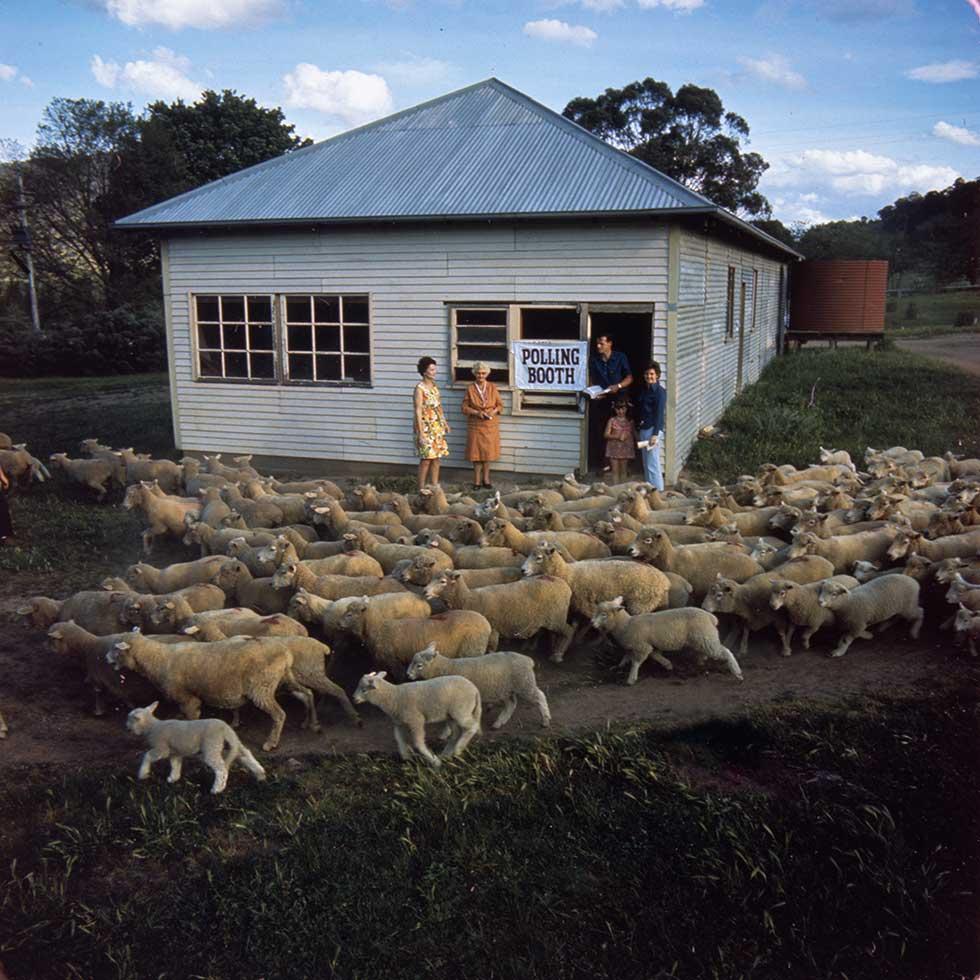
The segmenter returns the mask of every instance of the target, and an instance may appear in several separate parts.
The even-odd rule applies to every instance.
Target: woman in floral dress
[[[439,390],[435,382],[437,370],[436,361],[430,357],[422,357],[416,366],[423,380],[414,389],[414,426],[416,449],[420,459],[418,475],[419,490],[428,483],[437,484],[439,480],[440,460],[450,454],[445,436],[451,431],[443,412]]]

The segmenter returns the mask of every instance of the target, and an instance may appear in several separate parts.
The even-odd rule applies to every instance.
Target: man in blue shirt
[[[611,389],[612,400],[607,394],[599,395],[590,407],[590,421],[589,425],[590,443],[594,452],[594,458],[603,458],[603,472],[610,470],[609,462],[605,457],[603,436],[610,413],[610,406],[620,392],[631,385],[633,380],[629,361],[624,353],[613,350],[613,341],[608,334],[600,334],[595,340],[596,352],[590,359],[590,380],[592,385],[600,385],[605,389]]]
[[[661,457],[666,404],[666,392],[659,384],[661,369],[658,362],[653,361],[644,372],[644,388],[637,398],[636,407],[639,442],[648,442],[648,447],[642,450],[642,458],[646,481],[661,491],[664,487]]]

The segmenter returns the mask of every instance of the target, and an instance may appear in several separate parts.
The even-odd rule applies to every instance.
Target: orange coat
[[[462,413],[467,416],[467,430],[466,459],[470,461],[490,462],[500,458],[499,416],[503,407],[497,386],[488,381],[485,386],[485,397],[481,400],[476,383],[469,384],[462,405]],[[481,412],[490,412],[493,417],[489,420],[480,418]]]

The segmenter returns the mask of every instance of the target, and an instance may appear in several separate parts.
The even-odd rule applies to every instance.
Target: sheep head
[[[841,599],[849,595],[850,591],[847,587],[838,582],[833,582],[829,580],[824,580],[821,585],[818,595],[818,604],[822,607],[826,608],[831,607]]]
[[[710,587],[702,603],[702,608],[709,612],[715,613],[717,612],[728,613],[734,610],[737,583],[730,579],[725,578],[718,572],[715,581]]]
[[[628,614],[623,607],[623,596],[618,596],[611,600],[599,603],[595,614],[591,620],[591,626],[602,632],[607,632],[613,628],[618,619],[628,618]]]
[[[379,688],[387,675],[386,671],[370,672],[362,676],[352,697],[352,701],[356,704],[360,704],[371,700],[371,693]]]
[[[153,725],[157,720],[154,713],[160,702],[156,701],[144,708],[136,708],[130,711],[127,717],[126,726],[127,730],[134,734],[139,735],[145,734]]]
[[[426,669],[435,659],[438,653],[435,643],[433,641],[424,649],[415,653],[409,666],[406,673],[409,680],[416,680],[426,678]]]
[[[272,586],[277,589],[286,588],[290,586],[294,583],[299,565],[294,561],[289,561],[280,565],[272,576]]]
[[[425,599],[432,599],[441,596],[444,592],[448,592],[452,593],[455,588],[462,580],[462,576],[458,570],[445,570],[440,575],[433,579],[425,589]]]
[[[905,556],[917,553],[916,549],[922,538],[921,534],[905,527],[900,527],[897,532],[886,553],[890,559],[897,560]]]
[[[789,593],[794,589],[798,588],[797,584],[793,582],[785,580],[778,580],[773,582],[769,602],[770,606],[774,611],[783,608]]]

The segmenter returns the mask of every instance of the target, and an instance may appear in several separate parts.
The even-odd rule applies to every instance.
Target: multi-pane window
[[[195,302],[199,377],[207,378],[275,380],[276,374],[272,300],[270,296],[236,295],[197,295]]]
[[[490,369],[490,380],[507,386],[510,382],[508,348],[508,307],[484,308],[455,307],[452,311],[453,338],[455,353],[453,380],[458,383],[469,383],[472,379],[472,368],[475,363],[483,361]]]
[[[369,309],[368,297],[363,295],[299,295],[283,297],[286,365],[286,380],[311,382],[338,381],[369,383],[371,379]]]

